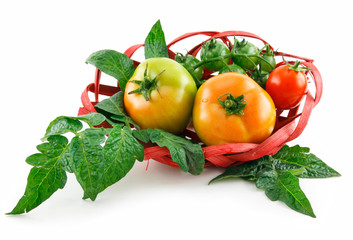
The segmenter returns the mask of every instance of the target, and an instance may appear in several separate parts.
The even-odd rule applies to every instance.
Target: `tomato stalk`
[[[237,97],[235,97],[230,93],[225,93],[227,94],[222,94],[222,95],[218,97],[218,101],[225,110],[225,111],[227,115],[235,114],[241,116],[245,115],[244,114],[243,110],[245,107],[247,103],[246,102],[244,99],[244,94],[241,95]],[[225,100],[221,100],[222,96],[223,97],[226,96],[226,98]]]
[[[254,70],[250,71],[253,79],[262,87],[265,88],[266,82],[269,75],[266,71],[262,71],[261,68],[261,64],[260,67],[260,71],[257,67],[257,64],[250,57],[254,57],[258,58],[264,63],[270,66],[271,66],[271,62],[269,61],[265,58],[257,54],[250,54],[236,53],[234,49],[232,49],[232,51],[228,54],[223,55],[218,57],[211,58],[206,60],[203,60],[196,64],[192,66],[193,70],[205,64],[212,62],[219,61],[223,62],[225,66],[229,67],[227,63],[226,64],[225,59],[229,58],[238,57],[242,57],[246,58],[249,63],[252,64]],[[196,81],[196,78],[195,80],[198,88],[204,82],[202,81]],[[188,71],[193,73],[192,69]]]
[[[202,66],[207,63],[218,61],[224,61],[224,59],[226,59],[230,57],[241,56],[245,57],[249,60],[255,65],[253,66],[257,66],[257,64],[249,57],[256,57],[262,60],[268,64],[270,65],[271,63],[267,60],[265,59],[261,56],[254,54],[244,54],[236,53],[232,51],[231,53],[217,57],[212,58],[205,60],[203,60],[196,64],[192,66],[192,68],[193,70],[201,66]]]
[[[204,60],[202,60],[198,63],[191,67],[194,69],[196,69],[196,68],[204,65],[205,64],[212,62],[219,61],[223,61],[224,63],[224,59],[228,58],[232,56],[234,56],[231,53],[217,57],[211,58]]]
[[[288,69],[293,70],[297,72],[303,72],[311,70],[310,68],[306,67],[300,66],[301,62],[297,60],[294,64],[291,64],[288,62],[283,58],[283,62],[288,66]]]
[[[245,58],[250,61],[254,68],[257,69],[257,64],[249,57],[259,57],[260,59],[260,56],[256,55],[241,54],[235,54],[235,56],[244,55]]]
[[[157,90],[157,91],[161,97],[162,97],[157,87],[157,78],[166,70],[164,70],[158,74],[152,79],[149,77],[147,73],[148,69],[148,64],[146,64],[146,68],[144,72],[144,79],[142,80],[133,80],[129,81],[139,85],[139,88],[129,92],[128,94],[134,94],[134,93],[143,95],[146,101],[149,101],[151,94],[151,93],[153,90]]]
[[[195,69],[192,69],[192,66],[200,61],[195,57],[191,55],[187,54],[184,56],[183,54],[179,53],[177,53],[175,57],[175,60],[179,63],[185,68],[186,68],[191,75],[194,79],[196,85],[199,87],[201,86],[203,82],[200,79],[202,78],[203,72],[203,67],[201,67],[201,66]]]
[[[262,56],[260,59],[260,66],[264,67],[262,68],[270,69],[268,70],[262,69],[268,72],[270,72],[276,67],[276,63],[274,57],[274,56],[277,51],[274,52],[270,47],[269,44],[266,44],[261,50]],[[265,65],[262,64],[265,63]]]
[[[198,79],[195,73],[192,71],[194,69],[186,68],[190,74],[193,78],[198,89],[200,87],[204,81]]]

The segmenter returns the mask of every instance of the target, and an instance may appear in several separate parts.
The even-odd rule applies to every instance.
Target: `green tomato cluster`
[[[179,53],[176,55],[175,60],[184,66],[191,74],[198,84],[204,75],[204,69],[214,72],[218,72],[219,74],[229,72],[237,72],[250,75],[261,87],[265,88],[266,82],[270,73],[276,68],[276,61],[274,57],[274,53],[268,45],[261,49],[244,39],[241,41],[234,37],[234,43],[229,45],[218,39],[212,38],[204,43],[203,43],[200,54],[201,61],[194,56],[187,54],[185,56]]]

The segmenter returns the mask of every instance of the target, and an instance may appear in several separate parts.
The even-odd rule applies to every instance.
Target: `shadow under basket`
[[[290,64],[298,60],[302,65],[311,69],[305,73],[312,89],[309,88],[305,97],[301,104],[293,109],[285,111],[277,111],[277,118],[275,128],[271,136],[261,143],[257,144],[253,143],[234,143],[210,146],[206,146],[200,141],[193,128],[191,123],[187,129],[183,132],[183,135],[201,144],[204,154],[206,160],[205,167],[210,166],[227,167],[233,165],[238,165],[244,162],[254,160],[267,155],[273,155],[287,143],[300,136],[307,124],[312,110],[320,100],[322,93],[322,79],[320,73],[313,63],[314,60],[280,52],[275,52],[275,57],[282,57],[291,58]],[[175,39],[167,45],[168,49],[169,58],[174,59],[176,54],[170,49],[173,45],[184,40],[199,35],[207,38],[187,52],[195,57],[202,47],[202,43],[214,38],[222,40],[231,50],[230,37],[237,36],[260,40],[264,45],[268,43],[257,35],[248,32],[238,31],[227,31],[223,32],[207,31],[187,33]],[[83,105],[79,110],[78,115],[83,115],[92,112],[96,112],[94,105],[98,103],[100,96],[111,96],[120,91],[120,86],[111,86],[100,84],[101,74],[100,70],[96,69],[94,82],[88,85],[83,92],[81,96],[81,100]],[[179,166],[171,160],[170,154],[167,148],[151,144],[145,144],[144,155],[145,160],[153,160],[175,167]],[[140,63],[131,58],[137,50],[145,45],[138,44],[130,47],[124,53],[134,61],[135,67]],[[205,70],[203,77],[204,80],[212,77],[212,72]],[[89,93],[94,93],[94,101],[90,100]],[[108,128],[112,126],[105,122],[101,126]],[[277,66],[283,65],[283,62],[279,62]],[[273,50],[273,48],[269,43],[269,47]]]

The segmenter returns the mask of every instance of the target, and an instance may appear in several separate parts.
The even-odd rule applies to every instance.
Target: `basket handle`
[[[94,105],[98,103],[99,101],[99,95],[111,96],[118,92],[120,89],[119,85],[117,87],[100,84],[101,75],[101,71],[97,68],[95,74],[94,82],[88,85],[84,90],[81,95],[81,100],[83,107],[79,108],[78,116],[82,115],[87,114],[91,112],[96,112]],[[91,101],[89,96],[89,92],[95,93],[94,94],[94,100],[96,101]]]

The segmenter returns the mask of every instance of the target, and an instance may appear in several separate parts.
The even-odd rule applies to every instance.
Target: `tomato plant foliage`
[[[147,142],[151,141],[160,146],[166,146],[170,151],[172,160],[176,162],[183,171],[196,175],[202,173],[205,162],[201,146],[183,137],[180,137],[159,129],[138,130],[138,128],[131,129],[129,124],[134,124],[126,114],[123,108],[121,92],[97,105],[97,110],[104,112],[109,118],[100,113],[93,113],[77,117],[60,116],[50,123],[42,140],[46,142],[36,146],[39,152],[28,157],[26,162],[33,166],[28,177],[26,189],[24,194],[15,207],[9,214],[19,214],[31,211],[45,201],[54,193],[65,186],[67,177],[66,173],[74,173],[83,190],[83,198],[94,201],[98,194],[124,177],[132,168],[136,160],[143,161],[144,157],[144,148],[139,140]],[[114,127],[108,129],[96,127],[104,121],[109,121]],[[74,137],[70,141],[62,134],[73,133]],[[89,127],[82,130],[85,122]]]
[[[272,156],[265,156],[255,161],[250,161],[237,166],[227,168],[224,173],[211,180],[210,183],[216,182],[228,178],[243,178],[247,180],[255,182],[257,188],[264,190],[267,197],[273,201],[277,200],[281,201],[294,210],[312,217],[316,217],[309,201],[299,185],[299,178],[322,178],[338,176],[341,175],[339,173],[330,167],[313,154],[309,153],[309,148],[301,147],[298,145],[291,147],[285,145],[279,152]]]

